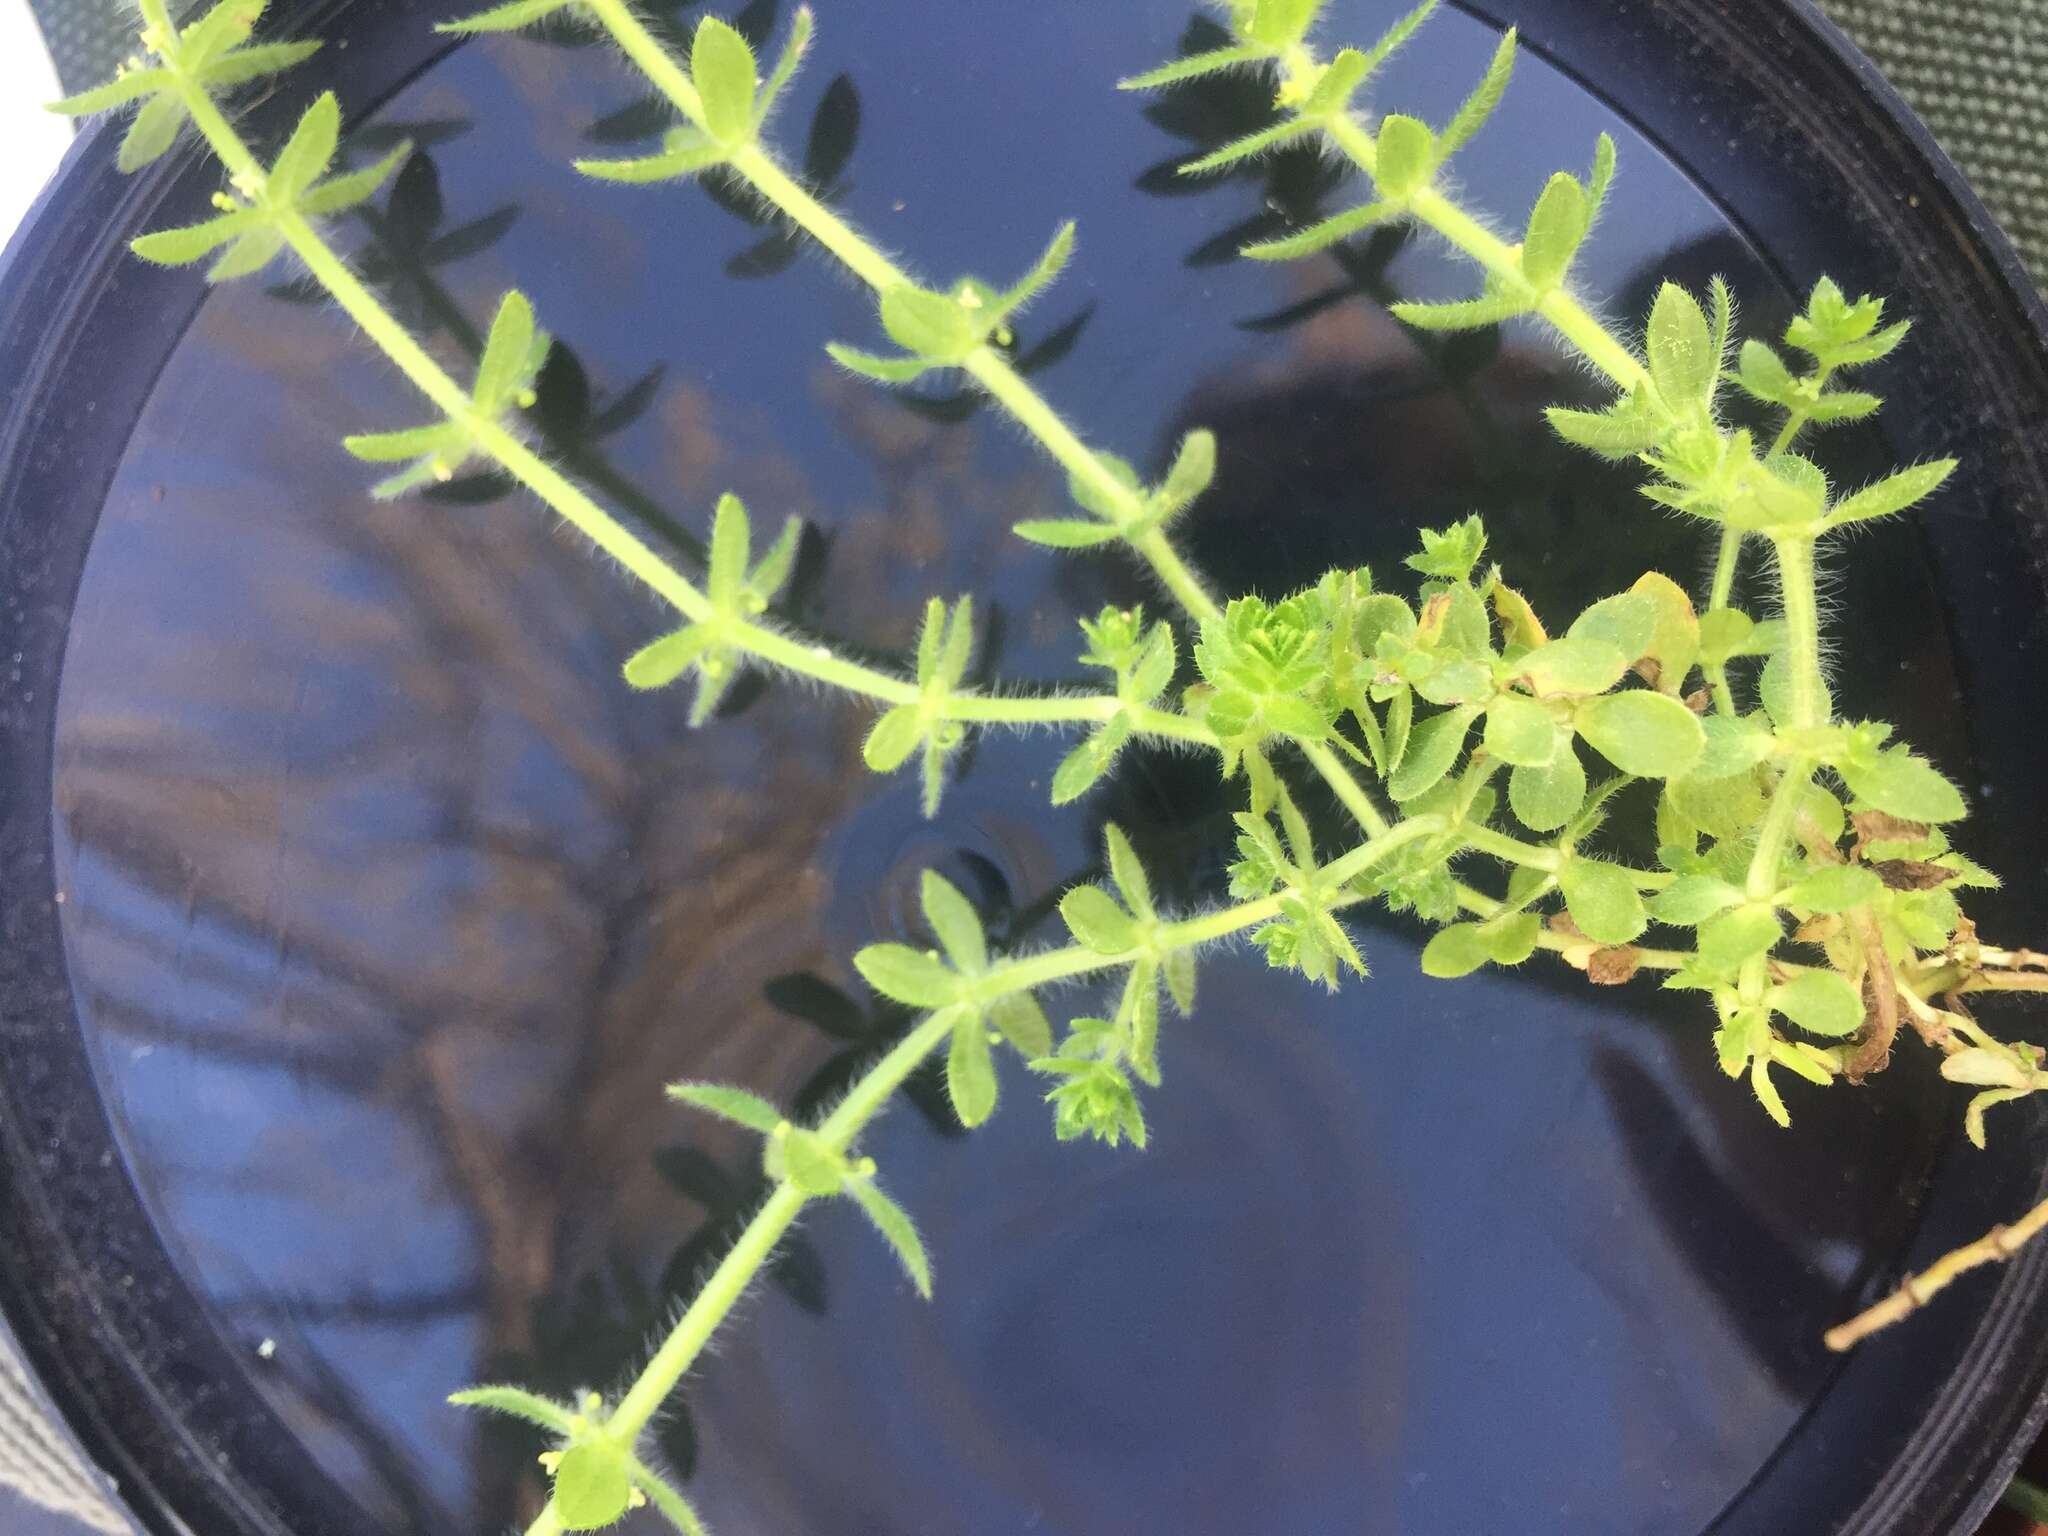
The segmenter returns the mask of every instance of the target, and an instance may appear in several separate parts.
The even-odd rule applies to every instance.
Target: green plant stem
[[[485,453],[634,577],[692,621],[716,624],[727,643],[768,664],[889,705],[918,702],[923,695],[913,682],[842,657],[825,646],[766,625],[719,615],[709,597],[507,427],[476,412],[467,392],[393,316],[307,219],[290,212],[277,215],[277,227],[318,283],[414,386],[451,419],[462,422]],[[1100,723],[1126,713],[1139,733],[1214,747],[1214,734],[1198,722],[1176,713],[1127,704],[1111,695],[1013,697],[952,693],[939,703],[936,714],[946,720],[1016,726]],[[238,188],[255,198],[265,184],[267,170],[205,91],[167,63],[193,121]]]
[[[968,357],[961,366],[989,396],[998,402],[1069,474],[1096,492],[1124,524],[1137,525],[1146,511],[1142,497],[1118,479],[1054,409],[993,347],[982,347]],[[754,142],[734,150],[726,166],[878,294],[895,287],[912,285],[914,280],[853,227],[802,185],[767,147]],[[688,73],[623,0],[583,0],[589,12],[663,96],[691,123],[703,127],[702,100]],[[1219,607],[1170,544],[1153,530],[1131,540],[1180,603],[1199,619],[1216,615]]]
[[[1535,311],[1597,368],[1622,389],[1629,390],[1648,383],[1647,371],[1631,350],[1571,294],[1559,286],[1536,300]],[[1512,286],[1523,281],[1514,249],[1435,187],[1423,187],[1408,200],[1408,212],[1494,276]],[[1371,133],[1349,113],[1333,113],[1323,120],[1324,131],[1333,144],[1370,177],[1375,173],[1378,149]]]
[[[1790,675],[1788,711],[1792,719],[1778,723],[1782,729],[1807,730],[1827,724],[1826,690],[1820,667],[1818,608],[1811,540],[1801,536],[1772,538],[1787,636],[1786,658]],[[1819,764],[1813,757],[1799,755],[1786,764],[1762,824],[1747,875],[1746,894],[1752,902],[1768,901],[1778,888],[1783,863],[1795,833],[1800,804]],[[1760,1001],[1766,984],[1766,960],[1762,956],[1744,964],[1739,988],[1747,1001]]]
[[[606,1424],[622,1445],[631,1446],[660,1409],[755,1279],[810,1198],[787,1181],[777,1185],[618,1403]],[[1149,954],[1215,943],[1279,917],[1282,897],[1277,895],[1159,926],[1147,948],[1107,956],[1077,945],[997,964],[975,982],[975,997],[983,1003],[1046,984],[1128,966]],[[828,1145],[843,1155],[924,1060],[950,1039],[958,1017],[949,1009],[930,1014],[862,1076],[817,1129]],[[1348,882],[1403,845],[1443,830],[1442,818],[1420,816],[1350,851],[1323,870],[1330,883]],[[562,1527],[551,1502],[527,1528],[526,1536],[559,1536]],[[1348,892],[1329,903],[1333,908],[1365,899]]]
[[[1791,675],[1791,728],[1804,730],[1827,725],[1826,690],[1821,668],[1818,605],[1814,565],[1814,545],[1809,537],[1773,538],[1784,618],[1787,629],[1787,658]]]
[[[1729,608],[1745,536],[1742,531],[1734,528],[1724,528],[1720,536],[1715,567],[1709,594],[1708,613]],[[1725,662],[1717,661],[1702,665],[1714,697],[1716,707],[1722,714],[1732,716],[1738,713],[1727,675]]]

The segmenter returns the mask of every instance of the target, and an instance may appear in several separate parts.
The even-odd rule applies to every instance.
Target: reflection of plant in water
[[[146,61],[65,110],[140,105],[120,158],[131,169],[159,156],[189,119],[230,173],[215,219],[136,242],[145,257],[241,276],[288,249],[431,403],[434,419],[349,440],[359,457],[403,463],[385,494],[446,480],[471,461],[524,486],[677,611],[683,623],[625,661],[628,682],[654,689],[694,675],[701,721],[742,675],[784,671],[866,698],[878,709],[864,757],[880,773],[915,764],[932,810],[977,726],[1055,726],[1081,736],[1053,779],[1056,804],[1087,795],[1140,739],[1191,747],[1245,786],[1228,907],[1176,917],[1123,833],[1106,828],[1107,882],[1070,888],[1057,903],[1073,944],[1030,952],[990,891],[978,903],[929,870],[918,894],[931,945],[873,944],[854,963],[886,1007],[784,982],[780,1001],[846,1035],[861,1052],[789,1113],[736,1086],[679,1083],[676,1099],[763,1138],[759,1173],[740,1178],[692,1153],[669,1161],[713,1218],[673,1284],[720,1254],[653,1355],[616,1400],[571,1392],[566,1377],[461,1395],[548,1431],[552,1495],[531,1533],[598,1527],[649,1500],[686,1532],[701,1528],[683,1498],[642,1459],[641,1439],[747,1287],[765,1267],[790,1275],[789,1229],[812,1200],[850,1197],[928,1290],[928,1255],[857,1143],[875,1114],[940,1061],[950,1111],[971,1128],[997,1107],[996,1047],[1014,1047],[1045,1080],[1058,1134],[1145,1143],[1142,1089],[1160,1083],[1162,1018],[1194,1007],[1199,951],[1248,936],[1276,966],[1332,988],[1366,967],[1342,913],[1375,899],[1439,925],[1422,965],[1442,978],[1553,953],[1600,985],[1654,971],[1712,1004],[1718,1063],[1785,1124],[1784,1080],[1854,1081],[1885,1067],[1902,1027],[1942,1053],[1944,1077],[1977,1088],[1964,1124],[1981,1146],[1987,1109],[2048,1087],[2042,1051],[1991,1036],[1967,1010],[1968,994],[2048,990],[2048,960],[1981,942],[1955,892],[1996,882],[1948,842],[1966,807],[1957,789],[1881,724],[1839,719],[1825,685],[1815,548],[1932,495],[1954,465],[1918,464],[1852,493],[1795,450],[1805,430],[1872,415],[1877,397],[1839,385],[1901,343],[1907,328],[1823,279],[1776,346],[1736,338],[1729,289],[1659,288],[1640,349],[1600,322],[1572,292],[1571,270],[1617,167],[1603,135],[1586,174],[1551,177],[1516,243],[1501,239],[1446,192],[1444,170],[1499,104],[1516,59],[1510,33],[1474,93],[1443,127],[1353,109],[1366,81],[1432,8],[1425,3],[1372,48],[1321,55],[1309,40],[1323,0],[1227,0],[1228,28],[1196,29],[1183,57],[1126,85],[1226,92],[1237,135],[1173,163],[1174,184],[1284,156],[1276,215],[1229,235],[1252,260],[1298,259],[1399,224],[1427,227],[1483,270],[1481,292],[1454,304],[1394,303],[1395,316],[1423,332],[1467,333],[1530,316],[1552,327],[1614,391],[1601,409],[1553,408],[1556,434],[1643,477],[1647,499],[1718,528],[1719,552],[1705,610],[1658,573],[1588,607],[1557,635],[1494,565],[1478,518],[1423,534],[1415,601],[1342,569],[1283,599],[1219,602],[1185,558],[1173,525],[1216,478],[1216,438],[1191,430],[1156,479],[1086,443],[1025,378],[1014,321],[1072,259],[1071,225],[1015,284],[919,284],[828,206],[845,161],[814,145],[807,174],[786,169],[761,136],[811,37],[805,10],[763,78],[758,59],[775,7],[749,6],[743,26],[642,21],[624,0],[510,0],[453,31],[581,24],[625,51],[672,114],[608,126],[659,128],[653,152],[581,162],[597,179],[650,183],[698,176],[728,206],[774,210],[746,270],[774,270],[799,229],[874,290],[889,351],[834,345],[848,371],[897,387],[959,372],[1069,472],[1075,513],[1018,525],[1022,537],[1062,551],[1121,545],[1147,565],[1191,631],[1114,606],[1083,627],[1097,691],[1039,695],[980,687],[973,601],[931,599],[911,668],[879,668],[776,622],[797,549],[794,524],[762,540],[736,497],[719,502],[700,584],[667,562],[586,492],[572,455],[536,452],[523,413],[536,408],[550,344],[521,294],[501,302],[465,384],[448,375],[324,238],[316,221],[365,204],[403,156],[333,175],[340,109],[323,95],[267,165],[221,112],[215,95],[300,61],[304,45],[250,44],[259,0],[229,0],[179,32],[158,0],[144,0]],[[2047,1207],[1955,1255],[1829,1339],[1838,1348],[1906,1313],[1968,1266],[2006,1256],[2048,1222]],[[1632,867],[1588,850],[1625,794],[1655,805],[1654,862]],[[1058,982],[1109,975],[1115,1006],[1056,1033],[1036,994]],[[1289,784],[1310,769],[1363,837],[1332,858]],[[1743,557],[1762,554],[1781,611],[1759,619],[1731,603]],[[1364,202],[1326,215],[1329,151],[1371,188]],[[1764,433],[1731,419],[1736,390],[1768,409]],[[1507,867],[1504,894],[1463,878],[1472,864]],[[629,1315],[664,1305],[634,1291]]]

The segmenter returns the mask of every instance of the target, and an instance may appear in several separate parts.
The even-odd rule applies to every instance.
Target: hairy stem
[[[619,1402],[606,1424],[623,1445],[640,1436],[752,1283],[810,1199],[786,1180],[774,1189]],[[982,1004],[1053,981],[1072,979],[1128,966],[1156,949],[1161,952],[1216,943],[1273,920],[1281,912],[1281,896],[1276,895],[1160,926],[1147,949],[1107,956],[1078,945],[998,963],[974,983],[974,997]],[[927,1016],[859,1079],[817,1129],[830,1147],[844,1154],[924,1060],[948,1041],[957,1021],[949,1009]],[[1444,830],[1441,817],[1418,817],[1350,851],[1322,871],[1331,884],[1348,882],[1403,845]],[[557,1536],[562,1529],[552,1502],[527,1528],[527,1536]],[[1364,898],[1348,893],[1330,902],[1331,906],[1348,905]]]
[[[1625,391],[1647,383],[1647,372],[1630,348],[1577,299],[1560,287],[1541,297],[1535,311],[1591,363]],[[1521,270],[1513,248],[1436,188],[1427,186],[1414,194],[1407,204],[1409,213],[1491,274],[1511,284],[1521,282]],[[1370,177],[1377,166],[1377,145],[1369,131],[1348,113],[1336,113],[1324,120],[1324,131],[1334,146]]]
[[[923,696],[914,682],[853,661],[818,643],[760,623],[720,616],[705,593],[507,427],[476,412],[466,389],[397,321],[308,219],[287,212],[276,221],[288,244],[323,289],[416,388],[441,411],[468,427],[480,449],[635,578],[693,622],[716,621],[726,642],[762,662],[889,705],[915,703]],[[1027,697],[984,696],[954,693],[937,705],[940,718],[965,722],[1023,725],[1092,724],[1127,713],[1139,732],[1211,747],[1215,736],[1199,723],[1176,713],[1130,705],[1110,695]],[[167,65],[196,127],[239,188],[252,197],[260,193],[267,176],[264,166],[205,90]]]

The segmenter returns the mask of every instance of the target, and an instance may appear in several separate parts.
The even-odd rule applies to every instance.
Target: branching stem
[[[621,1399],[606,1424],[623,1444],[631,1444],[646,1428],[749,1287],[810,1199],[786,1180],[777,1185]],[[928,1016],[860,1078],[817,1129],[833,1151],[845,1153],[917,1068],[950,1039],[957,1021],[949,1009]],[[998,963],[975,982],[975,996],[984,1004],[1015,992],[1129,966],[1148,950],[1108,956],[1078,945]],[[1281,895],[1276,895],[1160,926],[1150,941],[1160,952],[1216,943],[1273,920],[1281,913]],[[1442,818],[1418,817],[1353,849],[1322,871],[1329,885],[1347,883],[1402,846],[1444,830]],[[558,1536],[562,1529],[552,1502],[527,1528],[526,1536]],[[1333,907],[1364,899],[1347,893],[1329,901]]]
[[[720,616],[705,593],[509,428],[477,413],[468,393],[394,317],[309,220],[295,213],[281,213],[276,225],[317,282],[414,386],[442,412],[468,427],[481,450],[636,579],[693,622],[718,621],[728,643],[762,662],[889,705],[919,702],[921,690],[905,678],[851,661],[825,646],[765,624]],[[987,724],[1030,725],[1097,724],[1126,713],[1140,733],[1213,747],[1215,736],[1198,722],[1177,713],[1131,705],[1110,695],[1023,697],[952,693],[937,706],[939,718]],[[253,197],[265,183],[266,168],[206,91],[167,64],[193,122],[237,186]]]

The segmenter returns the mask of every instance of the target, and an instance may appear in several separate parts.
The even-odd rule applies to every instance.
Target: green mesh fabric
[[[2048,0],[1818,0],[1822,7],[1904,93],[1953,159],[1962,167],[2039,282],[2048,282]]]

